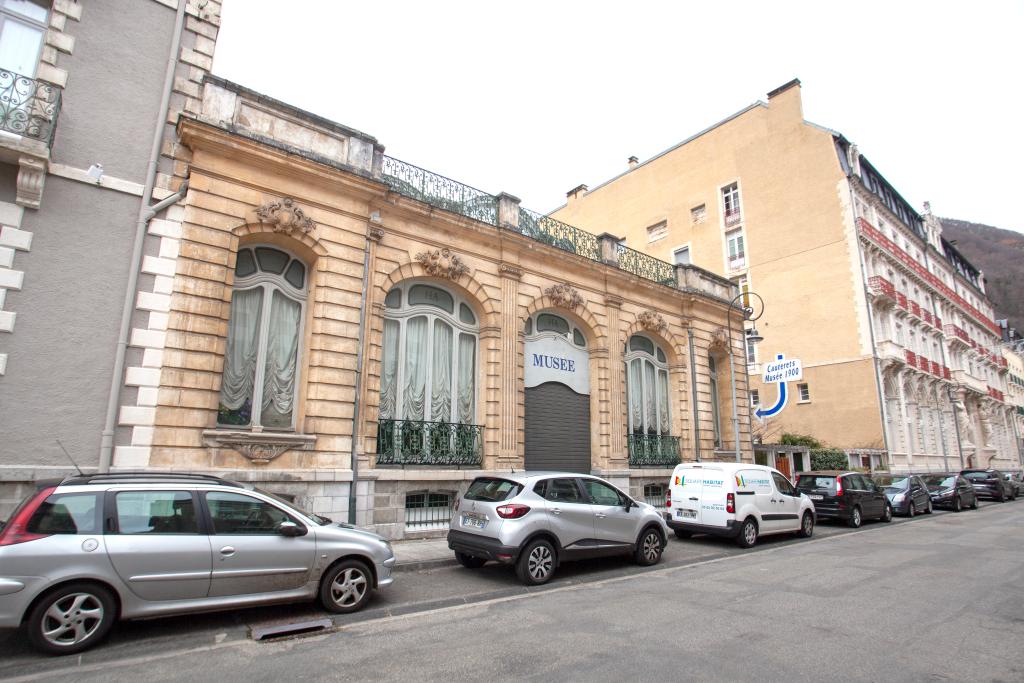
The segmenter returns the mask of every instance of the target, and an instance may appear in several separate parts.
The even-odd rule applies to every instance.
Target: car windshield
[[[253,486],[253,490],[274,500],[303,515],[312,520],[321,526],[332,523],[333,519],[306,511],[294,503],[271,492]]]
[[[994,476],[990,474],[985,472],[968,472],[963,475],[966,479],[977,480],[984,480]]]
[[[905,490],[908,488],[910,479],[909,477],[904,477],[884,475],[880,475],[875,477],[874,478],[876,483],[880,486],[888,490]]]
[[[497,478],[477,478],[471,484],[464,497],[466,500],[488,502],[501,502],[518,494],[522,488],[521,484],[508,480]]]
[[[829,489],[835,487],[835,477],[829,476],[820,476],[801,474],[798,480],[797,489],[802,490]]]
[[[952,488],[955,484],[955,476],[943,475],[933,475],[924,477],[924,480],[929,489],[936,490],[934,489]]]

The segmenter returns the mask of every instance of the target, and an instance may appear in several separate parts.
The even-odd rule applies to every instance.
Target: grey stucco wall
[[[17,165],[0,163],[0,201],[14,203],[16,196],[16,183],[18,171]]]
[[[85,4],[80,24],[68,26],[75,39],[74,53],[61,58],[60,66],[69,72],[52,153],[53,161],[87,169],[93,163],[101,163],[107,175],[143,182],[161,94],[175,18],[175,11],[152,0],[105,0]]]
[[[8,353],[7,373],[0,380],[0,466],[64,466],[67,462],[53,438],[59,437],[81,465],[97,465],[102,427],[111,376],[139,198],[52,176],[48,177],[42,209],[25,212],[22,228],[33,232],[32,250],[18,254],[16,266],[25,272],[22,292],[8,291],[6,309],[17,311],[15,333],[0,335],[0,353]]]

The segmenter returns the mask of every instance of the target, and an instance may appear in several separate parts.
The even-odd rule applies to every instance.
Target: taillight
[[[499,516],[505,519],[517,519],[523,517],[530,511],[531,507],[518,503],[509,504],[497,507],[496,511]]]
[[[726,501],[726,513],[735,513],[735,495],[732,493],[728,493]]]
[[[42,503],[55,491],[57,487],[49,487],[40,490],[31,498],[26,501],[20,508],[15,511],[10,520],[0,533],[0,547],[22,543],[47,537],[50,534],[29,533],[27,529],[29,522]]]
[[[843,489],[840,477],[836,477],[836,496],[843,496]]]
[[[666,493],[666,508],[671,508],[672,499],[671,496],[671,492],[669,489]]]

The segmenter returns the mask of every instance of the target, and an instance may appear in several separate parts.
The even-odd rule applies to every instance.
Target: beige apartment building
[[[582,185],[569,192],[567,204],[551,215],[590,231],[612,234],[620,243],[674,263],[698,265],[733,281],[740,290],[756,292],[764,301],[764,314],[756,323],[764,342],[746,349],[751,402],[758,406],[775,406],[780,385],[761,382],[764,363],[781,358],[802,360],[802,379],[788,383],[789,400],[783,410],[753,427],[766,443],[786,432],[812,435],[827,445],[846,449],[852,465],[921,470],[953,469],[972,464],[1006,465],[1016,460],[1010,408],[1004,400],[1007,370],[982,275],[941,235],[941,225],[928,208],[920,215],[843,135],[803,119],[800,82],[795,80],[769,93],[767,102],[758,102],[642,163],[631,157],[628,170],[592,189]],[[804,469],[809,464],[796,454],[793,463],[774,461],[781,469]]]
[[[1008,371],[1006,400],[1012,408],[1013,416],[1014,439],[1018,449],[1019,463],[1024,467],[1024,342],[1018,339],[1015,344],[1004,344],[1001,350],[1002,355],[1006,362]]]

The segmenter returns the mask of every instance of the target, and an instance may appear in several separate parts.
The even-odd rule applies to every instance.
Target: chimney
[[[794,79],[773,90],[767,94],[770,109],[782,115],[784,123],[802,124],[803,120],[801,90],[801,84],[799,79]]]
[[[582,184],[578,186],[567,192],[567,203],[568,203],[583,196],[587,193],[588,188],[586,184]]]
[[[635,156],[630,156],[628,159],[628,165],[629,169],[631,169],[635,168],[638,164],[638,158]]]

